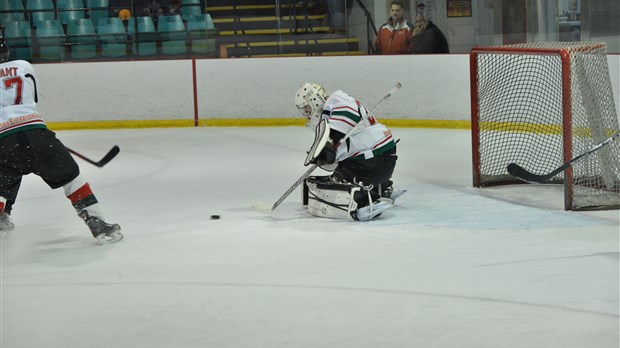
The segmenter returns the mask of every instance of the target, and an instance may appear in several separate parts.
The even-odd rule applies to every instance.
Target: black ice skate
[[[121,227],[117,224],[109,224],[105,222],[94,216],[89,216],[86,211],[81,211],[79,215],[86,223],[91,231],[92,235],[96,238],[99,244],[110,244],[118,242],[124,238],[123,234],[120,233]]]

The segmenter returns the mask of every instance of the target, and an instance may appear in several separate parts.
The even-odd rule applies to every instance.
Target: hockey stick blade
[[[292,185],[270,208],[262,204],[255,204],[251,207],[255,210],[263,213],[268,214],[275,210],[306,178],[308,178],[312,173],[318,166],[317,164],[314,164]]]
[[[550,179],[561,172],[568,168],[571,165],[564,165],[550,173],[542,175],[535,174],[528,171],[515,163],[510,163],[507,167],[508,173],[517,178],[524,181],[531,183],[543,183]]]
[[[269,207],[264,204],[260,203],[257,203],[251,206],[256,211],[266,214],[268,214],[272,212],[273,211],[271,207]]]
[[[508,173],[524,181],[532,183],[543,183],[564,171],[573,165],[577,161],[586,156],[596,151],[616,139],[620,136],[620,132],[618,132],[611,137],[596,145],[587,151],[577,156],[553,171],[546,174],[536,174],[532,173],[515,163],[511,163],[506,167]]]
[[[103,158],[99,161],[94,161],[83,155],[69,148],[67,148],[68,151],[77,157],[85,161],[98,167],[102,167],[106,165],[108,163],[120,152],[120,148],[116,145],[114,145]]]

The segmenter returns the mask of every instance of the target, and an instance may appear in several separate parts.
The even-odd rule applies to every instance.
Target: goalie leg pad
[[[305,190],[304,203],[307,203],[309,213],[314,216],[341,219],[364,221],[369,221],[380,215],[384,211],[394,205],[390,202],[377,201],[373,203],[371,197],[372,186],[363,186],[363,184],[351,183],[339,183],[333,182],[329,176],[324,176],[320,177],[311,177],[307,179],[304,186]]]
[[[305,184],[307,188],[307,202],[308,212],[312,215],[322,217],[340,219],[352,219],[351,212],[357,210],[357,204],[354,198],[356,193],[360,192],[362,188],[358,185],[346,183],[333,183],[327,175],[320,177],[311,177],[307,179]]]

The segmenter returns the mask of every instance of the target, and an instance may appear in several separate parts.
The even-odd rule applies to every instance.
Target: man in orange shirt
[[[407,22],[403,16],[403,3],[400,1],[392,1],[390,7],[390,17],[387,23],[383,24],[379,30],[375,42],[376,54],[409,54],[411,51],[412,31],[413,25]]]

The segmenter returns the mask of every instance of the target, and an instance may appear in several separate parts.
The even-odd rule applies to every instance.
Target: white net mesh
[[[475,106],[472,110],[472,123],[474,147],[474,185],[481,186],[515,183],[516,179],[509,175],[506,169],[507,164],[514,162],[534,173],[541,174],[549,173],[567,161],[583,153],[618,132],[619,127],[607,63],[606,45],[602,43],[545,42],[502,46],[472,50],[472,95]],[[565,208],[574,210],[620,208],[620,142],[615,141],[574,163],[572,170],[557,175],[551,182],[565,183]]]

